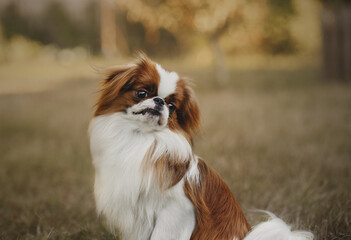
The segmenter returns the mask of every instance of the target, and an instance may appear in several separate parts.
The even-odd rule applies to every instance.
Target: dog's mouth
[[[143,114],[141,115],[149,114],[155,116],[160,116],[161,114],[162,113],[158,110],[150,108],[147,108],[143,110],[138,112],[133,112],[134,115],[136,115]]]

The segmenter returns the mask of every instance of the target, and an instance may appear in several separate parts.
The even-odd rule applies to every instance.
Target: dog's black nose
[[[161,106],[163,106],[165,103],[163,99],[158,97],[156,97],[153,99],[156,104],[156,105]]]

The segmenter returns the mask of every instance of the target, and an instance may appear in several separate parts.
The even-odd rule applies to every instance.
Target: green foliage
[[[295,12],[295,8],[294,10],[293,4],[291,0],[268,0],[268,5],[271,9],[271,13],[276,14],[280,14],[286,16],[290,16],[294,14]]]
[[[269,0],[268,3],[269,12],[266,19],[265,24],[264,22],[265,33],[263,37],[262,48],[267,52],[275,54],[281,54],[294,53],[296,50],[296,44],[290,32],[289,25],[290,22],[295,13],[295,10],[293,5],[292,0]]]
[[[351,4],[351,0],[318,0],[321,2],[326,5],[333,6],[338,6],[340,7],[347,4]]]
[[[194,46],[190,44],[194,38],[194,34],[205,32],[212,35],[218,32],[228,35],[228,26],[236,24],[235,20],[241,16],[243,22],[248,21],[245,17],[240,6],[245,4],[249,7],[255,5],[258,1],[242,1],[242,5],[232,4],[231,0],[223,1],[235,10],[227,11],[218,4],[209,5],[210,0],[203,3],[199,2],[190,6],[186,1],[174,3],[177,9],[167,1],[154,1],[150,3],[141,5],[147,10],[143,11],[149,21],[139,17],[141,11],[135,11],[136,7],[142,9],[139,0],[130,5],[130,1],[125,1],[131,9],[129,11],[120,7],[116,18],[118,30],[117,43],[121,40],[127,44],[125,53],[130,53],[140,49],[152,55],[156,53],[163,56],[176,55]],[[59,0],[57,0],[48,4],[42,15],[28,15],[20,11],[16,2],[12,2],[0,12],[0,20],[3,27],[3,34],[5,39],[10,39],[16,35],[20,35],[43,44],[54,44],[61,48],[70,48],[78,46],[83,46],[95,54],[100,52],[100,30],[98,1],[91,1],[83,13],[80,20],[73,17]],[[267,0],[262,5],[264,13],[255,25],[259,24],[264,31],[258,34],[255,44],[269,54],[288,54],[296,52],[297,45],[290,31],[289,25],[295,14],[293,0]],[[338,2],[350,2],[350,0],[320,0],[325,3]],[[225,12],[222,14],[218,14],[214,17],[212,8]],[[248,32],[257,30],[248,28]],[[161,5],[166,8],[160,10]],[[251,15],[256,13],[248,11]],[[162,15],[167,11],[167,16]],[[229,16],[223,17],[224,13]],[[157,4],[158,8],[153,9]],[[158,23],[153,27],[154,22]]]
[[[10,3],[0,14],[0,20],[2,24],[5,38],[10,39],[17,35],[21,35],[39,42],[43,44],[54,44],[62,48],[81,46],[83,46],[95,53],[99,50],[99,31],[98,16],[97,12],[98,8],[95,2],[91,2],[85,11],[85,19],[81,22],[72,18],[62,3],[56,1],[49,3],[43,14],[38,16],[27,15],[21,12],[15,2]]]
[[[117,27],[121,30],[123,36],[118,37],[125,37],[128,45],[128,51],[131,53],[142,50],[151,56],[175,56],[181,52],[181,45],[178,39],[170,32],[163,27],[152,33],[156,35],[156,41],[152,42],[146,39],[147,30],[143,24],[139,22],[132,22],[128,21],[127,17],[125,12],[119,11],[118,10],[116,19],[117,23]]]
[[[65,8],[58,2],[53,2],[49,4],[47,9],[44,15],[43,19],[45,19],[45,24],[44,28],[48,30],[50,40],[55,42],[61,47],[69,46],[70,47],[78,45],[81,41],[80,29],[70,17]]]
[[[4,38],[10,39],[17,35],[21,35],[39,42],[43,44],[54,44],[62,48],[69,48],[77,46],[83,46],[95,54],[100,52],[100,32],[99,7],[97,1],[91,1],[87,6],[84,12],[84,18],[80,21],[72,18],[71,14],[67,10],[62,3],[56,1],[49,3],[42,16],[30,16],[22,13],[15,2],[8,5],[0,14],[0,20],[3,26]],[[121,37],[125,38],[128,45],[128,52],[134,52],[141,49],[148,53],[157,53],[159,55],[174,55],[179,53],[180,47],[178,40],[170,32],[163,28],[156,31],[158,41],[152,42],[146,40],[146,28],[140,23],[128,22],[125,12],[118,12],[116,22],[122,33]]]
[[[3,33],[5,38],[10,38],[20,33],[24,34],[28,34],[28,23],[23,15],[20,11],[18,7],[15,2],[10,2],[10,4],[5,7],[1,13],[0,15],[0,19],[3,27]]]

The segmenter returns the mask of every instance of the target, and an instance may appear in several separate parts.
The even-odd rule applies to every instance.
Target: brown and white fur
[[[95,115],[90,124],[90,142],[95,170],[95,196],[97,212],[104,216],[112,232],[119,235],[121,240],[163,240],[167,239],[182,240],[191,240],[274,239],[312,239],[312,234],[291,232],[289,227],[278,218],[273,217],[271,221],[260,224],[252,230],[245,217],[237,201],[227,185],[214,170],[209,167],[206,162],[194,154],[192,148],[192,137],[200,129],[199,109],[188,81],[174,72],[166,70],[142,54],[135,63],[111,69],[103,83],[100,97],[97,103]]]

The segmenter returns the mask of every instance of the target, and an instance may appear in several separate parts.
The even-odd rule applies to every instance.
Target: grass
[[[271,70],[239,70],[230,72],[232,81],[225,87],[213,88],[210,75],[200,69],[194,70],[188,68],[182,71],[195,79],[198,86],[196,90],[202,112],[203,132],[196,140],[195,151],[218,171],[232,189],[253,225],[262,218],[260,214],[250,213],[249,209],[265,209],[271,211],[293,225],[295,229],[313,230],[317,239],[351,239],[351,85],[323,82],[315,69]],[[55,87],[44,88],[39,91],[27,91],[23,84],[29,84],[34,75],[28,73],[26,82],[21,76],[11,79],[11,92],[2,91],[0,98],[0,150],[1,154],[0,179],[0,239],[114,239],[105,229],[102,222],[96,217],[92,192],[93,180],[93,170],[88,146],[87,127],[92,114],[92,107],[96,94],[99,77],[61,74],[63,81],[55,80]],[[7,81],[9,70],[0,71],[1,81]],[[49,69],[41,78],[50,80]],[[16,85],[22,85],[16,93]]]

